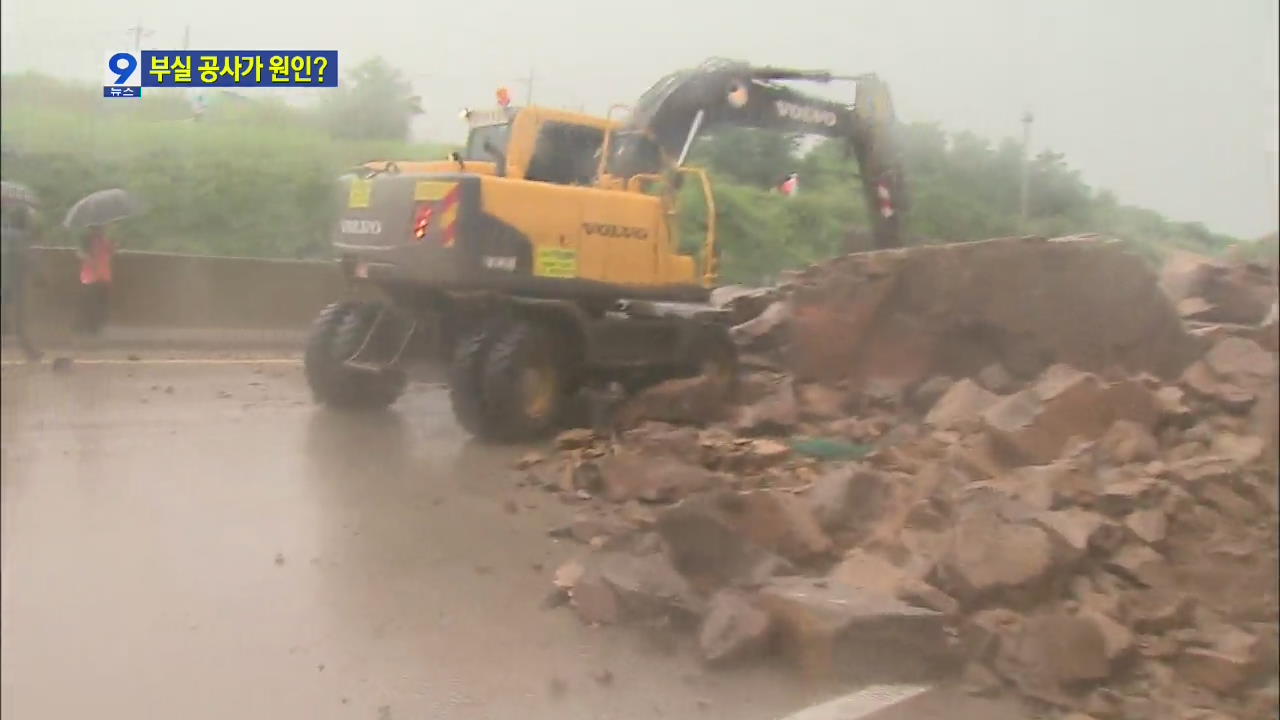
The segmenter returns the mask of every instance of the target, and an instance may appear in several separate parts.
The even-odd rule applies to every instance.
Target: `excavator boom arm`
[[[697,134],[718,125],[735,125],[791,133],[812,134],[841,139],[857,160],[877,248],[902,246],[902,221],[908,202],[896,136],[896,121],[887,86],[874,75],[838,76],[828,72],[752,66],[735,61],[713,60],[693,69],[680,71],[662,79],[639,99],[628,122],[628,128],[649,135],[669,158],[680,164]],[[799,80],[825,83],[844,79],[855,83],[855,102],[849,105],[805,94],[777,82]]]

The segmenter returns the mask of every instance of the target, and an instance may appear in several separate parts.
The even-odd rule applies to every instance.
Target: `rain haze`
[[[1280,369],[1276,0],[744,0],[304,2],[300,0],[0,0],[0,260],[0,715],[5,720],[494,720],[1026,720],[1280,717]]]
[[[795,1],[747,10],[741,3],[654,1],[636,9],[572,1],[423,3],[393,0],[332,11],[294,0],[263,4],[234,0],[217,3],[136,2],[123,5],[71,0],[6,0],[3,5],[3,70],[8,73],[29,69],[89,80],[100,78],[103,53],[132,47],[126,29],[138,23],[154,32],[143,39],[143,47],[178,48],[188,26],[193,49],[334,48],[347,68],[376,53],[403,69],[423,98],[424,115],[414,125],[417,136],[456,142],[466,130],[456,117],[460,107],[491,104],[494,88],[505,84],[522,103],[530,81],[536,102],[602,114],[611,103],[630,102],[661,75],[715,55],[792,67],[878,73],[890,82],[903,121],[939,122],[948,131],[970,130],[994,140],[1020,134],[1019,118],[1029,109],[1034,115],[1032,146],[1062,152],[1094,187],[1113,189],[1127,203],[1149,207],[1177,220],[1202,221],[1214,230],[1252,239],[1276,228],[1276,3],[1265,0],[1232,0],[1220,3],[1145,0],[1030,3],[1013,0],[938,2]]]

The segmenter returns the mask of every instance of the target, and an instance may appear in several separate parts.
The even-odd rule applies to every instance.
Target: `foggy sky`
[[[525,102],[524,77],[534,71],[534,101],[602,114],[610,103],[631,101],[663,74],[713,56],[846,73],[875,71],[890,82],[903,121],[938,121],[949,130],[971,130],[993,140],[1020,133],[1019,118],[1027,108],[1035,114],[1032,148],[1062,151],[1090,184],[1115,190],[1125,202],[1154,208],[1177,220],[1201,220],[1216,230],[1251,238],[1276,229],[1276,1],[1267,0],[1076,0],[1050,3],[1031,0],[790,0],[759,5],[727,0],[649,0],[639,3],[601,3],[578,0],[529,0],[510,2],[403,0],[329,4],[298,0],[200,2],[163,0],[106,3],[95,0],[2,0],[2,71],[36,69],[97,82],[104,53],[132,48],[125,29],[139,22],[155,31],[143,48],[180,48],[185,25],[191,25],[192,49],[338,49],[344,67],[378,53],[410,74],[429,114],[415,128],[420,135],[457,140],[464,132],[456,113],[463,106],[491,106],[495,87],[508,85],[517,104]]]

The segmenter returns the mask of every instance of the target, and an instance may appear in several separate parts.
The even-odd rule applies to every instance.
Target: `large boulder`
[[[861,253],[834,259],[800,273],[793,283],[789,362],[799,377],[831,381],[848,380],[853,391],[874,382],[906,389],[938,373],[970,378],[996,362],[1017,377],[1031,377],[1055,362],[1098,373],[1113,366],[1173,378],[1195,357],[1200,343],[1184,329],[1179,316],[1144,261],[1113,243],[1090,238],[1038,239],[1002,239]]]

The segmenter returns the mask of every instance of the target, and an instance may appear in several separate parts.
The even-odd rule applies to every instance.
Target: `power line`
[[[143,26],[140,20],[135,26],[126,29],[126,34],[133,36],[135,52],[141,51],[141,40],[145,37],[150,37],[156,33],[154,29],[147,28]]]

